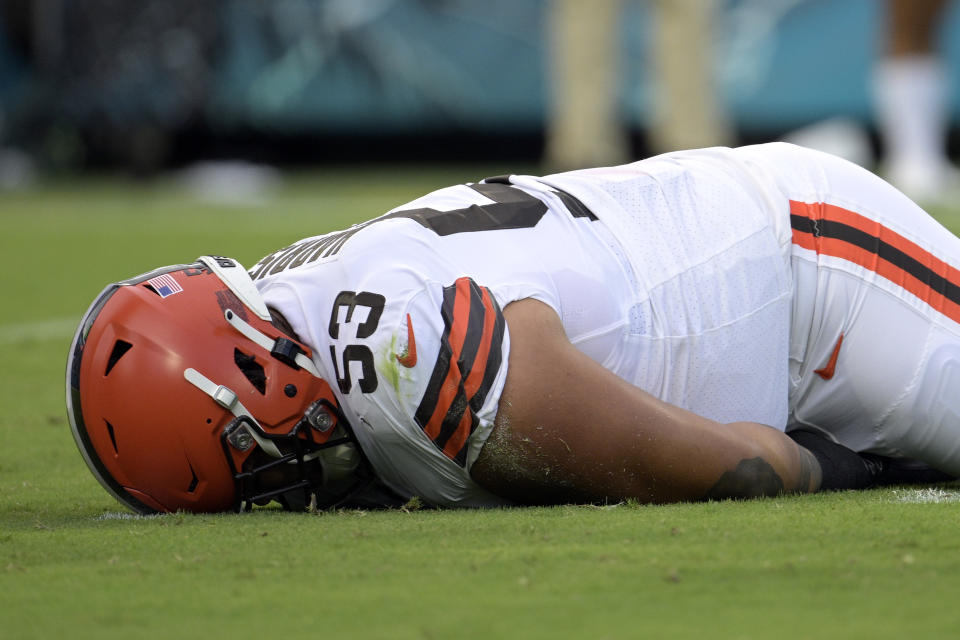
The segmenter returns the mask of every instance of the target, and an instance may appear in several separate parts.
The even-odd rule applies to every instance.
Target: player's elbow
[[[722,473],[718,480],[704,496],[708,499],[743,499],[778,495],[787,491],[782,477],[773,466],[764,457],[759,456],[741,459],[735,467]]]
[[[751,498],[789,493],[810,491],[814,484],[813,477],[815,471],[799,453],[799,448],[779,430],[756,423],[743,422],[726,425],[736,442],[728,460],[727,466],[705,496],[710,499],[739,498]]]

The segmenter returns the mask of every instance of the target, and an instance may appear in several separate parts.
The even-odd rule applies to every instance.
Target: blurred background
[[[885,96],[927,94],[932,133],[906,132],[908,140],[925,135],[934,139],[904,164],[936,163],[958,149],[951,132],[960,112],[960,83],[951,83],[951,69],[960,69],[960,17],[953,2],[914,0],[906,6],[929,6],[926,16],[910,16],[883,0],[208,0],[0,0],[0,186],[13,189],[44,176],[107,170],[146,175],[208,163],[242,163],[245,168],[393,163],[510,162],[550,169],[621,162],[680,147],[759,142],[787,137],[832,150],[874,168],[895,145],[881,129]],[[915,87],[886,89],[884,64],[901,53],[920,61],[921,70],[905,70]],[[942,172],[935,185],[919,185],[935,196],[950,179],[948,168],[936,166],[918,173]],[[932,89],[916,88],[924,72]],[[895,38],[896,20],[908,23]]]

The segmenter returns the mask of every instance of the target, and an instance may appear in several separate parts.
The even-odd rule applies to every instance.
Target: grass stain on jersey
[[[393,388],[399,398],[400,392],[399,388],[401,373],[397,355],[403,357],[404,353],[398,353],[398,338],[397,334],[393,334],[387,347],[380,352],[377,364],[378,371],[381,375]]]

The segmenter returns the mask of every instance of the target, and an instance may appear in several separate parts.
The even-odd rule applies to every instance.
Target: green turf
[[[230,254],[248,263],[291,240],[376,214],[432,188],[475,173],[409,170],[375,177],[352,172],[299,176],[257,206],[205,204],[167,184],[140,184],[101,179],[0,196],[0,283],[4,312],[0,325],[0,589],[0,638],[140,637],[521,638],[953,638],[960,630],[959,487],[949,485],[938,493],[885,490],[739,502],[661,506],[567,507],[470,512],[422,510],[311,515],[264,512],[242,515],[129,518],[90,476],[75,448],[63,412],[63,367],[73,324],[104,283],[166,263],[187,261],[204,252]],[[960,210],[938,210],[949,226],[960,229]],[[916,503],[924,495],[942,499],[936,503]]]

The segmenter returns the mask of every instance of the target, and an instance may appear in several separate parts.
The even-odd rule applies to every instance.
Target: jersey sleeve
[[[344,410],[354,418],[354,430],[364,450],[382,480],[403,496],[417,495],[432,504],[448,506],[490,506],[507,503],[479,487],[468,474],[493,426],[508,367],[509,337],[501,307],[492,290],[467,277],[454,278],[448,283],[430,281],[396,307],[387,301],[376,337],[376,388],[365,392],[355,384],[345,397]]]
[[[467,277],[462,277],[439,290],[439,296],[425,296],[413,302],[411,311],[406,317],[409,329],[406,355],[399,358],[401,366],[412,356],[416,338],[414,317],[431,313],[440,320],[435,326],[436,342],[425,351],[422,374],[412,396],[416,401],[415,407],[411,405],[413,420],[435,447],[456,464],[465,468],[475,459],[492,426],[506,374],[507,352],[505,321],[500,306],[491,291]]]

